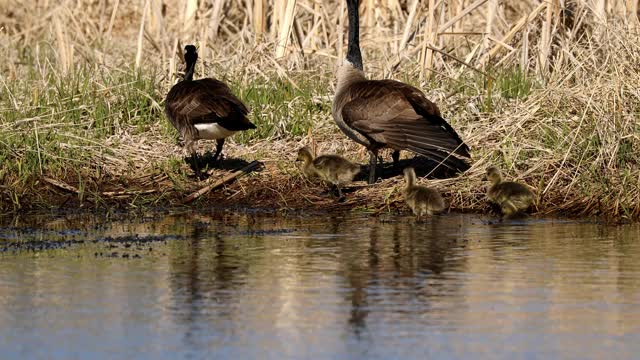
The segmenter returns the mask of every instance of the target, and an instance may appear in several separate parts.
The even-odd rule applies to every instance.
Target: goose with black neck
[[[337,70],[337,84],[332,111],[334,120],[340,129],[351,139],[366,148],[370,152],[369,175],[369,184],[374,183],[379,149],[390,148],[394,150],[393,156],[394,164],[398,161],[401,150],[407,150],[426,157],[436,162],[439,166],[443,166],[456,172],[462,172],[468,169],[470,156],[469,149],[454,129],[443,119],[437,106],[426,98],[420,90],[410,85],[394,80],[368,80],[364,74],[362,57],[359,44],[359,25],[358,0],[347,0],[349,26],[348,37],[348,49],[346,58]]]
[[[197,152],[197,141],[201,139],[217,140],[214,162],[220,156],[226,138],[237,132],[256,128],[254,124],[249,121],[247,117],[249,111],[242,101],[235,96],[226,84],[216,79],[208,78],[193,80],[195,65],[199,56],[194,45],[186,45],[184,54],[186,69],[184,79],[172,87],[167,95],[165,102],[165,112],[169,120],[178,131],[185,144],[185,148],[192,154],[192,159],[195,165],[196,176],[201,177],[200,169]]]

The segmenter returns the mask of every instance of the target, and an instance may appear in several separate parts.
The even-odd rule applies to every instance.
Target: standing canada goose
[[[394,163],[398,162],[400,150],[408,150],[432,159],[455,171],[466,171],[470,166],[461,158],[470,158],[469,149],[456,132],[440,115],[438,107],[426,98],[422,92],[413,86],[394,80],[368,80],[364,77],[362,59],[359,44],[359,27],[358,0],[347,0],[349,23],[349,39],[347,56],[342,65],[338,67],[336,93],[333,103],[333,117],[338,126],[348,137],[367,148],[370,153],[370,164],[369,183],[375,182],[375,173],[377,162],[377,154],[380,148],[391,148],[395,150],[393,154]]]
[[[505,217],[509,217],[525,210],[531,206],[533,202],[533,193],[529,188],[522,184],[515,182],[506,182],[502,181],[502,176],[500,170],[494,166],[489,166],[486,171],[486,178],[491,182],[491,186],[487,189],[487,196],[490,201],[495,203],[500,206],[502,213]]]
[[[416,175],[413,168],[409,167],[404,169],[404,175],[406,183],[406,187],[404,191],[405,202],[411,209],[418,219],[423,216],[427,215],[429,216],[440,213],[446,209],[446,204],[440,193],[436,190],[424,186],[416,185]]]
[[[165,110],[167,117],[180,134],[188,150],[192,154],[195,165],[196,176],[200,177],[200,171],[197,160],[197,140],[202,139],[213,139],[217,140],[216,152],[214,156],[214,160],[218,158],[222,150],[225,139],[236,132],[256,128],[247,118],[248,110],[244,104],[234,95],[226,84],[213,78],[208,78],[193,80],[195,66],[198,56],[194,45],[186,45],[184,57],[186,65],[184,80],[173,86],[167,95],[165,103]]]
[[[307,178],[318,177],[324,181],[333,185],[337,188],[340,199],[343,196],[341,190],[342,185],[351,182],[355,176],[360,170],[360,166],[355,164],[340,156],[336,155],[322,155],[314,158],[309,148],[305,146],[299,149],[297,160],[304,161],[303,172]]]

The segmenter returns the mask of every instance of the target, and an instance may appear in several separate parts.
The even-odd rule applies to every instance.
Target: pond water
[[[288,359],[318,358],[352,359],[564,358],[569,359],[637,358],[640,348],[640,228],[532,218],[500,223],[474,215],[448,214],[418,224],[410,217],[351,215],[281,215],[252,212],[196,212],[142,216],[127,220],[84,215],[16,220],[0,228],[0,351],[2,359],[144,358],[163,359],[233,358]]]

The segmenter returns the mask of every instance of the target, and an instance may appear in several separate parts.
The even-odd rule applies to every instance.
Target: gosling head
[[[304,146],[298,150],[298,155],[296,160],[299,161],[311,161],[313,160],[313,156],[309,148],[310,147]]]
[[[496,167],[495,166],[491,166],[486,169],[486,179],[492,183],[493,184],[497,184],[501,182],[502,178],[500,170]]]

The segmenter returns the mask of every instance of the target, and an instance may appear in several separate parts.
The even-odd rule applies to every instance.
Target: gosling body
[[[417,179],[413,168],[407,168],[403,170],[406,183],[406,187],[404,193],[405,202],[413,212],[417,219],[419,219],[424,216],[431,216],[443,212],[446,208],[446,204],[439,191],[425,186],[417,185]]]
[[[533,204],[533,192],[526,186],[517,182],[503,181],[502,174],[496,166],[492,166],[487,169],[487,178],[491,183],[487,191],[487,198],[492,202],[496,204],[500,207],[503,216],[510,217],[525,211]]]
[[[325,182],[333,185],[337,188],[339,196],[343,196],[341,190],[342,186],[353,181],[353,179],[360,171],[360,166],[351,162],[343,157],[336,155],[322,155],[314,158],[308,147],[302,147],[298,153],[298,160],[304,161],[303,172],[307,178],[317,177]]]

